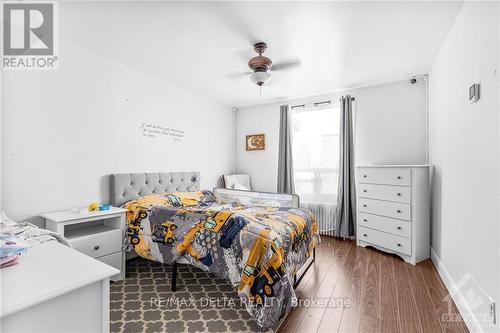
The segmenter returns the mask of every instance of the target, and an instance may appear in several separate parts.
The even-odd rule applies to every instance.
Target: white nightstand
[[[123,249],[123,241],[125,234],[125,215],[127,210],[121,208],[111,207],[110,210],[102,211],[89,212],[78,209],[47,213],[41,215],[46,220],[46,228],[65,236],[76,250],[118,269],[121,273],[111,277],[112,281],[122,280],[125,276],[125,257]]]

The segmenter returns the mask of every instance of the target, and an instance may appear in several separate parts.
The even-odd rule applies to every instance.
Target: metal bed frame
[[[302,273],[294,275],[294,279],[293,286],[294,289],[299,285],[303,277],[315,261],[316,257],[316,249],[313,249],[313,254],[304,264],[299,271]],[[172,268],[171,272],[172,276],[171,283],[171,292],[175,292],[177,288],[177,278],[178,262],[174,262],[171,266]]]

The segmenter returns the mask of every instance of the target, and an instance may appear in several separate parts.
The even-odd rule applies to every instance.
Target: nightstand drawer
[[[408,204],[391,202],[371,199],[359,198],[358,203],[359,207],[359,211],[390,217],[403,220],[410,221],[411,219],[411,206]]]
[[[367,184],[361,183],[357,186],[359,186],[358,193],[359,197],[375,199],[406,203],[411,204],[411,187],[397,186],[384,185],[372,184]]]
[[[358,215],[358,221],[357,221],[359,225],[386,232],[390,233],[407,238],[411,238],[411,222],[408,222],[376,215],[368,214],[359,212]]]
[[[70,241],[74,248],[78,251],[95,258],[121,251],[122,245],[122,231],[118,229],[107,228],[108,230],[96,230],[95,233],[79,237],[70,238]],[[105,226],[101,226],[101,229],[105,228]]]
[[[358,229],[359,233],[358,238],[363,241],[375,245],[404,254],[409,255],[412,253],[411,246],[411,239],[406,238],[397,236],[380,231],[367,228],[359,226]]]

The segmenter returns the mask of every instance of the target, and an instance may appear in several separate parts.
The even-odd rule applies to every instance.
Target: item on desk
[[[87,206],[89,212],[91,212],[99,210],[99,204],[97,202],[93,202],[89,204],[88,207]]]
[[[2,268],[14,265],[18,263],[18,258],[27,251],[29,245],[25,243],[20,240],[16,236],[10,235],[0,235],[0,268]]]
[[[102,204],[99,206],[99,210],[102,211],[106,211],[110,210],[111,205],[109,204]]]

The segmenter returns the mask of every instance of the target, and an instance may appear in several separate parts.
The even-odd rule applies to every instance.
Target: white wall
[[[252,186],[254,190],[276,192],[277,182],[278,148],[279,136],[279,125],[280,119],[279,104],[268,104],[262,106],[243,108],[237,110],[236,114],[235,137],[236,135],[235,160],[235,167],[237,173],[250,173]],[[245,135],[265,133],[265,150],[259,151],[246,151]]]
[[[447,272],[453,283],[457,283],[468,274],[473,278],[471,286],[477,297],[482,297],[483,303],[476,307],[468,301],[473,312],[488,312],[488,302],[480,289],[494,299],[500,301],[499,190],[499,110],[497,69],[498,63],[498,3],[466,2],[435,60],[430,73],[430,132],[431,162],[434,166],[432,227],[432,246],[442,266]],[[481,99],[475,104],[468,103],[468,87],[475,82],[481,82]],[[483,329],[493,331],[499,330],[488,326],[488,322],[481,322]]]
[[[60,70],[51,72],[4,72],[2,76],[2,209],[15,220],[30,218],[43,212],[86,205],[92,201],[108,201],[109,181],[107,175],[112,173],[182,171],[197,170],[201,172],[201,188],[212,189],[221,175],[233,170],[233,116],[230,108],[192,93],[186,90],[82,49],[66,42],[61,42]],[[181,143],[165,138],[144,138],[139,128],[144,121],[185,130],[185,138]]]
[[[336,93],[252,107],[240,108],[236,114],[236,168],[238,172],[249,173],[252,178],[252,183],[255,189],[265,191],[275,191],[277,184],[277,165],[279,134],[279,105],[287,103],[292,105],[305,103],[309,106],[316,101],[330,100],[337,102],[341,95],[349,93],[355,97],[354,107],[356,120],[357,145],[356,164],[422,164],[426,163],[427,147],[427,129],[426,84],[423,78],[413,85],[408,80],[404,81],[346,91],[341,93]],[[262,151],[245,151],[245,135],[264,133],[266,137],[266,149]]]

